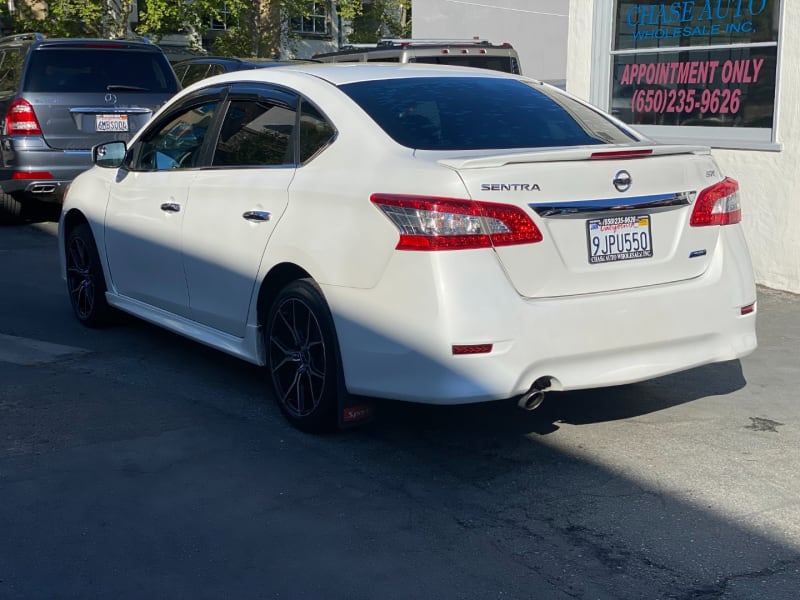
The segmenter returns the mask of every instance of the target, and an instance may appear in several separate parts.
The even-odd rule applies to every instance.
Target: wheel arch
[[[86,216],[80,211],[76,209],[71,209],[62,217],[62,226],[66,235],[77,225],[85,223],[91,226]]]
[[[271,305],[278,294],[286,285],[292,281],[299,279],[309,278],[313,279],[307,271],[294,263],[284,262],[273,266],[262,280],[258,294],[257,307],[257,321],[260,326],[265,323]]]
[[[75,227],[81,224],[87,224],[91,228],[89,221],[85,215],[80,211],[76,209],[71,209],[61,217],[59,229],[59,254],[62,277],[66,279],[66,259],[67,247],[70,233],[74,230]]]

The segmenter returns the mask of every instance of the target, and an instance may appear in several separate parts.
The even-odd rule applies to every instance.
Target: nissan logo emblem
[[[615,174],[613,181],[614,187],[620,192],[625,192],[631,187],[632,183],[632,178],[630,174],[625,170],[621,170]]]
[[[117,98],[115,94],[109,93],[108,92],[105,96],[104,100],[108,103],[110,103],[114,104],[117,102]]]

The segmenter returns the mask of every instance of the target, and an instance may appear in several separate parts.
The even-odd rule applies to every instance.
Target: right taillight
[[[718,225],[727,225],[741,222],[741,208],[739,194],[739,186],[737,181],[728,177],[722,181],[703,190],[698,194],[690,220],[690,225],[696,227]]]
[[[8,135],[42,135],[41,129],[33,108],[31,104],[25,100],[18,98],[11,103],[6,113],[5,132]]]
[[[522,209],[513,205],[448,198],[391,194],[373,194],[370,199],[377,205],[399,230],[401,237],[395,249],[427,251],[486,248],[538,242],[542,240],[542,234],[536,225]]]

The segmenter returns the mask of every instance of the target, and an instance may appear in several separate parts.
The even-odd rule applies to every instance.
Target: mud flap
[[[375,416],[375,404],[368,398],[351,395],[347,390],[344,381],[344,377],[340,366],[340,371],[338,379],[338,423],[339,429],[347,429],[362,426],[372,421]]]

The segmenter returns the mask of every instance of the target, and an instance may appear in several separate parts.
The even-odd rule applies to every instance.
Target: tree
[[[254,0],[243,11],[241,21],[245,26],[227,32],[216,40],[214,48],[222,53],[258,57],[270,57],[279,55],[284,43],[291,40],[293,36],[289,30],[289,21],[291,17],[310,16],[314,4],[313,0]],[[353,19],[362,12],[362,0],[339,0],[336,6],[339,15],[344,19]]]
[[[352,31],[348,36],[348,41],[352,43],[369,43],[376,42],[385,37],[411,38],[411,0],[373,0],[369,3],[364,5],[362,13],[352,19]]]
[[[127,29],[127,16],[130,12],[131,0],[117,0],[112,3],[108,0],[58,0],[40,4],[32,2],[19,1],[15,5],[15,9],[11,17],[11,29],[16,32],[35,31],[50,37],[123,37]]]
[[[216,38],[213,49],[221,55],[249,57],[276,57],[287,42],[293,39],[289,26],[290,17],[310,16],[314,4],[313,0],[192,0],[181,2],[174,0],[143,0],[137,33],[156,37],[171,33],[192,31],[202,35],[207,32],[212,19],[220,19],[224,7],[229,23],[227,30]],[[348,42],[374,42],[383,37],[411,37],[411,0],[337,0],[336,7],[338,16],[351,23],[352,31]]]

